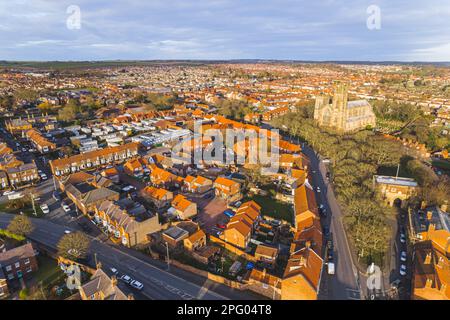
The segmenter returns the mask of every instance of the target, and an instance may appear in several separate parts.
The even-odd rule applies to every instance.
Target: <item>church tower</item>
[[[335,86],[334,94],[333,99],[333,105],[332,107],[335,118],[334,123],[337,128],[341,130],[345,130],[345,120],[347,117],[348,92],[348,84],[343,82],[335,82],[334,86]]]

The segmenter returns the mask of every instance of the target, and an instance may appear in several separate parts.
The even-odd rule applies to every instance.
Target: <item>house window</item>
[[[268,289],[269,286],[267,284],[263,283],[262,287],[265,289]]]

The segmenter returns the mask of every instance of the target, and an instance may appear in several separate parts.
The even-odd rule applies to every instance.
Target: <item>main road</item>
[[[120,274],[127,274],[136,279],[144,284],[143,295],[150,299],[161,300],[191,300],[196,299],[217,300],[240,299],[254,299],[257,297],[249,293],[240,291],[216,284],[209,280],[202,278],[172,267],[170,272],[166,270],[155,261],[146,255],[139,256],[140,253],[135,253],[131,250],[121,249],[103,242],[97,238],[90,237],[91,241],[89,251],[89,255],[94,261],[101,262],[103,268],[107,273],[111,274],[110,269],[112,267],[116,268]],[[42,219],[32,219],[35,229],[29,236],[30,239],[51,249],[56,249],[58,242],[65,233],[66,230],[74,231],[73,229]],[[0,228],[6,228],[10,221],[15,215],[0,213]]]
[[[326,176],[327,170],[319,155],[311,148],[305,144],[302,144],[302,151],[309,160],[309,182],[314,188],[318,205],[322,204],[327,212],[327,218],[322,217],[321,222],[323,227],[328,227],[332,236],[334,248],[335,275],[328,275],[326,266],[322,271],[321,284],[319,295],[319,299],[332,300],[357,300],[361,299],[359,279],[359,274],[354,264],[342,220],[343,216],[339,205],[334,194],[331,184],[327,181]],[[299,144],[297,140],[287,135],[281,135],[284,140]],[[271,124],[264,122],[261,127],[268,130],[272,129]],[[321,191],[317,191],[318,186]]]

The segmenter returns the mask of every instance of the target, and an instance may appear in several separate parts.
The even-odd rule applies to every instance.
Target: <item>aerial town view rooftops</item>
[[[256,300],[261,302],[275,300],[450,300],[450,68],[444,63],[309,62],[297,60],[256,59],[240,60],[107,60],[72,61],[68,52],[58,61],[0,61],[0,300]],[[148,48],[165,46],[167,55],[181,48],[187,52],[200,45],[194,39],[153,42]],[[77,49],[69,40],[29,40],[47,42],[57,54],[64,47]],[[93,47],[104,52],[116,46],[105,44]],[[86,30],[91,28],[90,13],[86,11]],[[22,51],[34,44],[17,42]],[[77,27],[76,21],[69,20],[67,27]]]

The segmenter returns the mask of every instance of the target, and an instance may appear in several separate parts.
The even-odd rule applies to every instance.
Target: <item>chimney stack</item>
[[[111,284],[113,287],[117,286],[117,278],[114,274],[111,278]]]
[[[432,257],[431,255],[431,251],[429,254],[428,252],[425,258],[424,264],[428,265],[429,263],[430,265]]]

